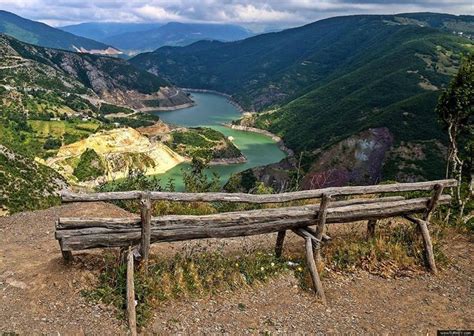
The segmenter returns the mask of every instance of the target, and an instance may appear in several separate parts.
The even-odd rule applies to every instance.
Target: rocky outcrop
[[[14,64],[8,64],[10,69],[22,67],[29,70],[27,76],[31,78],[39,77],[44,74],[48,74],[47,79],[39,81],[29,80],[28,86],[48,89],[61,90],[68,93],[77,91],[83,93],[88,91],[109,103],[130,107],[138,110],[151,108],[153,110],[168,109],[190,106],[194,103],[186,93],[170,85],[170,83],[162,78],[136,68],[123,59],[45,48],[23,43],[5,35],[0,34],[0,54],[3,58],[8,57],[15,60]],[[56,83],[48,83],[53,79],[59,79],[65,87],[61,87]],[[19,76],[25,83],[25,75]]]
[[[393,143],[393,137],[388,128],[372,128],[343,140],[318,154],[316,159],[303,179],[301,185],[302,189],[317,189],[327,187],[348,185],[353,184],[357,185],[374,184],[380,182],[382,175],[382,166],[387,152]]]
[[[165,145],[159,142],[152,142],[146,137],[142,135],[137,131],[131,128],[122,128],[96,133],[85,139],[75,143],[61,147],[56,156],[49,158],[45,163],[60,173],[73,183],[86,186],[92,186],[104,182],[127,177],[130,172],[137,170],[143,171],[147,175],[151,175],[163,173],[184,161],[183,157],[173,151]],[[93,181],[85,182],[78,181],[74,174],[81,156],[88,149],[93,149],[102,161],[105,168],[105,175],[100,177]]]
[[[250,192],[257,182],[262,182],[265,186],[270,187],[276,192],[281,192],[296,188],[305,189],[316,189],[334,186],[341,186],[353,184],[359,185],[374,184],[380,182],[382,175],[382,169],[385,158],[393,143],[393,137],[387,128],[374,128],[361,132],[317,153],[314,162],[304,176],[300,176],[298,172],[298,165],[294,157],[290,156],[278,163],[250,169],[235,176],[225,187],[230,191]],[[239,129],[248,129],[239,125]]]

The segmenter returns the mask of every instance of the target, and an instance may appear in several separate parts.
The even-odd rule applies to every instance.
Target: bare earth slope
[[[200,299],[189,299],[164,303],[155,313],[155,321],[148,326],[146,333],[167,334],[257,334],[267,331],[273,334],[296,334],[321,332],[333,334],[347,333],[398,334],[435,334],[437,329],[474,329],[474,282],[474,243],[465,236],[453,235],[445,249],[449,257],[453,259],[452,265],[437,276],[426,274],[418,275],[413,278],[385,279],[362,272],[351,275],[331,275],[323,280],[329,302],[327,307],[322,306],[311,294],[298,288],[296,279],[289,275],[283,276],[262,285]],[[96,252],[80,253],[71,267],[63,265],[58,246],[54,238],[54,221],[59,216],[86,216],[99,213],[109,217],[129,215],[125,211],[104,203],[72,204],[41,211],[21,213],[10,217],[0,218],[0,332],[16,332],[22,334],[43,333],[111,335],[126,334],[125,324],[117,319],[113,308],[87,303],[80,293],[81,289],[90,287],[96,279],[96,271],[103,262],[101,254]],[[247,245],[273,246],[274,236],[257,236],[252,238],[209,241],[210,246],[231,250]],[[163,244],[154,247],[154,254],[170,255],[185,249],[185,244]],[[285,250],[301,249],[302,243],[298,237],[291,236],[285,246]]]

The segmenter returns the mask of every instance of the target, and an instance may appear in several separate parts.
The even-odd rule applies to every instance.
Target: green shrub
[[[62,143],[60,139],[49,137],[45,142],[43,146],[44,149],[46,150],[57,149],[61,147]]]
[[[100,108],[99,112],[104,115],[110,114],[121,113],[129,114],[134,112],[132,109],[120,106],[110,104],[106,103],[102,103],[100,107]]]
[[[98,177],[102,176],[106,173],[106,169],[105,165],[102,160],[96,152],[92,149],[89,148],[81,154],[80,159],[78,164],[73,171],[73,175],[77,177],[79,181],[86,181],[95,179]]]

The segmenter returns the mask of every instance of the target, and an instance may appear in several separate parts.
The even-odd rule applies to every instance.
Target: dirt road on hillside
[[[290,273],[258,286],[197,299],[186,299],[164,303],[156,310],[154,320],[142,333],[163,335],[176,334],[359,334],[435,334],[437,329],[474,329],[474,241],[463,235],[454,234],[445,248],[446,253],[452,260],[451,266],[436,276],[423,273],[412,278],[384,279],[361,271],[352,275],[331,275],[323,280],[329,304],[324,308],[311,294],[300,289],[295,278]],[[107,217],[131,216],[123,210],[104,203],[72,204],[41,211],[23,213],[9,217],[0,218],[0,333],[15,332],[20,334],[103,335],[118,335],[127,333],[125,324],[116,318],[115,308],[88,303],[80,294],[81,289],[89,288],[95,283],[98,269],[103,262],[100,251],[79,254],[72,266],[64,266],[54,234],[54,222],[58,216],[85,216],[99,213]],[[246,244],[272,247],[275,239],[270,235],[226,240],[225,248],[232,249]],[[155,245],[152,252],[162,256],[171,255],[183,249],[183,243]],[[301,248],[302,244],[298,237],[291,237],[285,247],[286,251]],[[222,248],[222,242],[210,240],[209,245]]]

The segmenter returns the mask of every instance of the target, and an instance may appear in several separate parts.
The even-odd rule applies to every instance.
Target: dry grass
[[[184,250],[172,255],[151,257],[147,274],[141,269],[136,273],[135,284],[138,304],[137,311],[139,325],[144,326],[152,315],[152,310],[164,301],[213,295],[220,292],[236,290],[264,282],[273,277],[289,272],[297,278],[303,290],[312,290],[310,276],[306,266],[303,247],[287,251],[282,259],[277,259],[273,253],[273,246],[255,247],[241,246],[241,252],[229,252],[225,240],[220,240],[221,245],[212,247],[208,244],[196,242],[185,246]],[[322,248],[323,263],[318,266],[323,278],[330,273],[344,273],[362,270],[387,278],[410,276],[425,272],[425,265],[423,245],[415,226],[404,223],[389,221],[381,221],[377,228],[376,237],[366,240],[360,226],[353,226],[345,232],[340,233]],[[125,306],[125,266],[120,264],[120,255],[111,253],[107,258],[98,286],[84,294],[92,299],[114,305],[123,310]],[[439,244],[443,231],[441,226],[432,228],[433,242],[438,266],[442,268],[448,261],[440,249]]]

